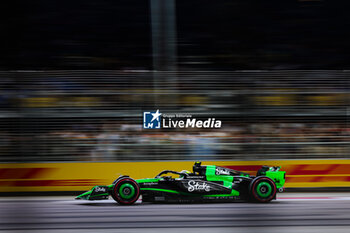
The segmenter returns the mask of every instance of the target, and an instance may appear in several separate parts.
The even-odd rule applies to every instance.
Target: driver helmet
[[[189,174],[191,173],[187,170],[183,170],[179,173],[184,173]],[[184,178],[184,175],[180,175],[181,178]]]

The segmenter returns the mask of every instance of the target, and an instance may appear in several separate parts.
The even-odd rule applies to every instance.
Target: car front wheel
[[[122,205],[130,205],[136,202],[138,199],[140,195],[140,190],[139,186],[135,180],[130,178],[121,178],[115,182],[111,195],[115,201]]]

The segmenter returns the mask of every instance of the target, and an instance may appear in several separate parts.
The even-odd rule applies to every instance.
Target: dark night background
[[[258,0],[232,1],[222,0],[212,1],[176,0],[176,9],[178,64],[178,70],[196,69],[201,70],[281,69],[349,69],[350,39],[350,18],[348,1],[305,1],[287,0],[283,1],[271,0],[262,1]],[[152,61],[150,10],[149,1],[133,0],[103,0],[41,1],[15,1],[11,6],[15,11],[7,16],[1,23],[2,32],[1,43],[0,70],[16,69],[152,69]]]

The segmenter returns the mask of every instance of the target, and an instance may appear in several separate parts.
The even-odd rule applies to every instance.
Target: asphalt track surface
[[[302,232],[328,232],[332,233],[343,232],[350,232],[350,193],[332,194],[310,194],[289,194],[280,195],[280,199],[267,204],[249,203],[191,204],[152,204],[140,203],[130,206],[120,206],[112,200],[96,201],[75,200],[71,197],[2,198],[0,198],[0,232],[123,232],[127,233],[140,232],[199,232],[203,233],[226,232],[291,232],[295,233]]]

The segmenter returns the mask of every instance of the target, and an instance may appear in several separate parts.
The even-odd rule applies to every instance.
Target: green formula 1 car
[[[163,202],[172,203],[177,202],[181,203],[198,202],[212,202],[241,200],[257,202],[269,202],[273,199],[276,199],[276,192],[284,192],[285,175],[285,171],[280,171],[280,167],[272,167],[264,166],[258,171],[256,176],[250,176],[249,174],[231,169],[212,165],[203,166],[200,162],[196,162],[193,167],[193,172],[184,171],[178,172],[169,170],[165,170],[161,172],[154,178],[141,179],[135,180],[127,176],[121,176],[110,185],[106,186],[95,186],[90,190],[76,197],[76,199],[97,200],[108,199],[110,194],[119,204],[130,205],[134,203],[138,200],[141,194],[143,202]]]

